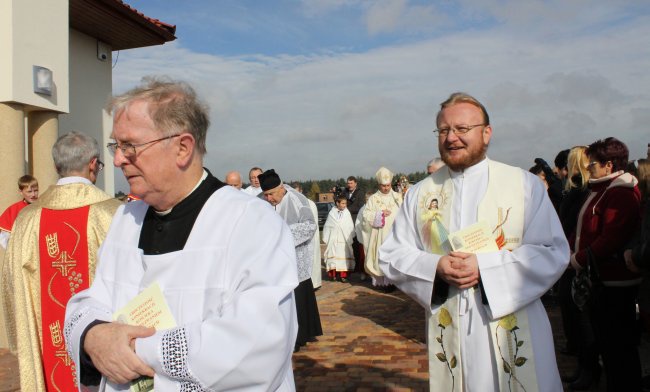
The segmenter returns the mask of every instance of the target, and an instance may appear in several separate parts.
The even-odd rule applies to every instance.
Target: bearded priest
[[[558,218],[541,181],[535,176],[520,169],[486,158],[486,152],[493,132],[486,109],[478,100],[464,93],[455,93],[442,103],[437,118],[438,149],[446,165],[410,189],[396,219],[391,232],[380,249],[380,267],[388,279],[423,306],[426,312],[431,390],[444,391],[562,391],[554,350],[552,333],[548,318],[540,299],[564,272],[568,264],[569,247]]]

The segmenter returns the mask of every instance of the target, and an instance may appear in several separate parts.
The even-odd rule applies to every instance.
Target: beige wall
[[[112,163],[112,158],[105,147],[109,140],[112,127],[112,117],[106,113],[105,106],[112,93],[112,64],[111,51],[107,52],[108,58],[104,61],[99,60],[97,56],[97,39],[91,37],[70,28],[69,34],[70,40],[70,107],[69,114],[63,114],[59,116],[59,134],[63,134],[73,130],[87,134],[95,138],[99,143],[102,149],[101,158],[105,165],[105,169],[98,178],[96,185],[110,194],[114,194],[114,173]]]
[[[11,54],[13,50],[12,33],[12,1],[4,1],[0,1],[0,53],[4,54],[0,58],[0,102],[10,101],[12,91],[12,56],[6,54]]]
[[[68,54],[68,0],[1,0],[0,5],[0,52],[0,102],[15,102],[41,109],[47,109],[66,113],[69,107]],[[51,96],[33,93],[33,65],[45,67],[53,71],[54,90]]]
[[[39,182],[39,188],[46,189],[50,186],[56,184],[58,177],[54,164],[52,154],[52,147],[58,138],[58,113],[50,111],[33,111],[27,114],[27,125],[28,135],[27,139],[28,147],[28,172],[32,174]]]
[[[0,172],[0,214],[11,204],[20,200],[17,184],[18,178],[25,174],[25,133],[24,129],[25,115],[22,105],[0,103],[0,141],[0,157],[2,157],[2,168]]]

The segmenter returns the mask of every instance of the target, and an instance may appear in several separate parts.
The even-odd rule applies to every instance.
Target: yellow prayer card
[[[157,330],[168,329],[176,327],[176,322],[157,282],[154,282],[134,298],[125,306],[113,315],[114,320],[125,324],[149,327],[153,327]]]
[[[485,253],[498,251],[499,249],[486,221],[480,221],[448,235],[448,239],[451,246],[454,251],[458,251],[470,253]]]
[[[168,329],[176,327],[176,323],[172,313],[157,282],[154,282],[134,298],[125,306],[113,315],[114,320],[125,324],[149,327],[153,327],[157,330]],[[153,378],[144,376],[132,381],[130,389],[131,392],[150,392],[154,391],[154,387]]]

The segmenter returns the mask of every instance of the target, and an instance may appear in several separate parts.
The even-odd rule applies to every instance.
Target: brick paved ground
[[[424,328],[424,314],[419,306],[399,291],[388,293],[375,290],[366,282],[358,282],[353,276],[352,283],[323,282],[323,287],[316,292],[324,333],[316,342],[309,343],[294,355],[294,371],[297,390],[310,392],[343,391],[426,391],[428,387],[428,376]],[[18,390],[17,362],[6,350],[0,349],[0,392],[12,392]],[[556,352],[564,345],[558,308],[551,303],[547,308],[554,331]],[[558,364],[561,374],[570,374],[575,368],[575,358],[558,354]],[[650,342],[645,341],[640,348],[646,374],[650,373]],[[601,379],[600,386],[593,391],[604,391],[604,383]]]
[[[8,392],[19,391],[19,379],[17,373],[18,367],[16,358],[9,353],[6,349],[0,349],[0,392]]]
[[[311,343],[294,355],[294,371],[297,389],[301,391],[377,391],[384,390],[399,391],[426,390],[428,385],[428,369],[424,331],[424,314],[420,307],[399,291],[387,294],[373,289],[367,284],[331,282],[323,282],[323,288],[316,291],[324,333],[317,342]]]
[[[398,290],[391,293],[386,293],[373,289],[369,283],[363,283],[353,278],[351,283],[323,282],[323,287],[316,292],[324,331],[324,335],[294,355],[294,371],[297,389],[303,391],[428,391],[428,369],[424,329],[424,314],[420,306]],[[556,351],[565,344],[561,331],[561,322],[557,306],[550,304],[547,308],[554,329]],[[576,358],[558,354],[558,364],[561,374],[571,374],[576,368]]]

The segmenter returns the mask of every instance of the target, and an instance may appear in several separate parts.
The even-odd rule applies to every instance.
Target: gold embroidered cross
[[[58,268],[61,273],[63,277],[67,276],[69,270],[76,266],[76,260],[69,258],[66,251],[62,251],[58,259],[51,264],[53,268]]]
[[[56,351],[55,356],[61,359],[65,365],[66,366],[70,366],[71,362],[72,362],[66,350],[65,349],[61,349]]]

